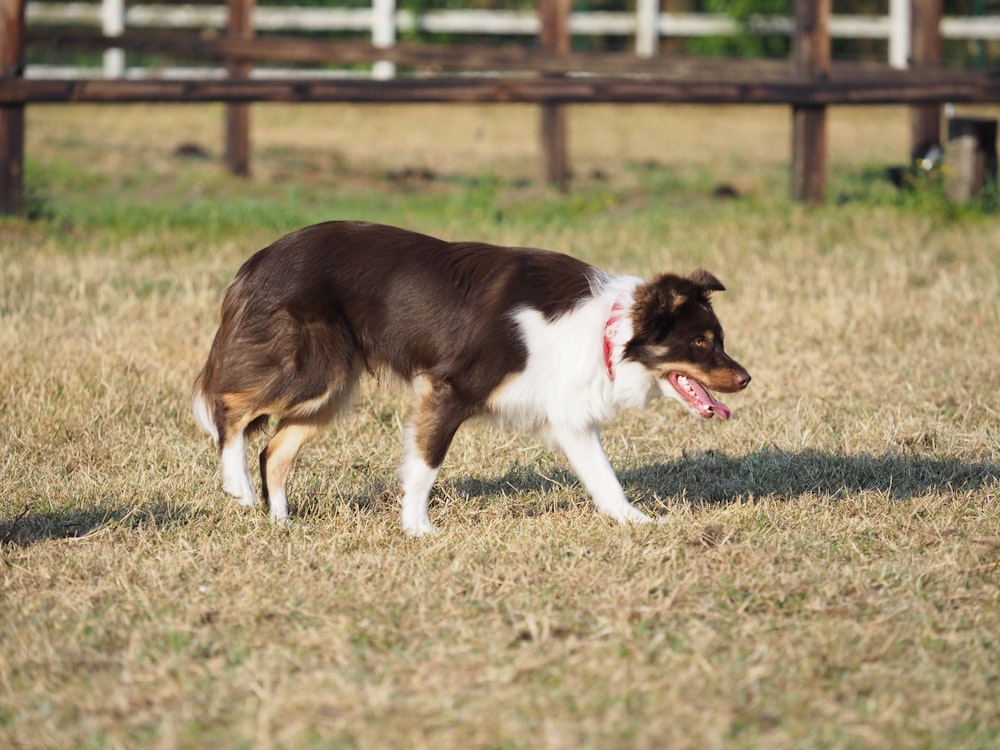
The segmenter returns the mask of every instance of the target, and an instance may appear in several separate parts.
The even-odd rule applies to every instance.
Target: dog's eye
[[[701,348],[703,349],[709,347],[709,342],[703,337],[699,337],[692,340],[692,345],[697,348]]]

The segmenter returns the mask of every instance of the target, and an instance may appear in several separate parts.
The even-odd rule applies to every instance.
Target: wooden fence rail
[[[478,34],[537,37],[541,28],[537,12],[518,10],[429,10],[417,13],[396,7],[395,0],[374,0],[371,8],[301,7],[264,5],[255,8],[252,19],[255,30],[284,33],[296,31],[369,33],[375,46],[391,46],[398,35],[415,31],[456,34]],[[745,27],[726,15],[703,13],[661,12],[659,0],[637,0],[635,12],[581,11],[569,12],[569,34],[633,37],[637,57],[654,57],[661,39],[749,33],[795,35],[795,18],[761,15],[752,17]],[[31,1],[27,8],[27,23],[38,28],[88,24],[101,28],[109,38],[124,30],[155,29],[224,30],[228,24],[228,14],[225,6],[144,3],[125,6],[123,0],[102,0],[96,2],[53,3]],[[910,52],[910,0],[889,0],[887,15],[830,14],[828,26],[831,38],[886,40],[887,62],[895,67],[906,68]],[[940,33],[943,38],[986,41],[1000,39],[1000,16],[954,16],[941,18]],[[124,61],[119,54],[106,63],[103,70],[105,76],[120,77],[125,73]],[[44,76],[45,66],[31,66]],[[85,68],[74,72],[87,76]],[[140,68],[129,73],[141,74]]]
[[[542,47],[514,46],[492,47],[463,44],[440,45],[402,42],[386,49],[361,41],[340,41],[273,35],[249,38],[170,32],[129,31],[114,39],[115,45],[127,52],[189,57],[213,61],[235,58],[250,62],[342,66],[372,63],[382,60],[422,73],[494,72],[519,74],[628,76],[633,78],[654,77],[658,80],[711,80],[785,81],[795,77],[795,63],[791,60],[757,59],[734,60],[691,56],[664,56],[641,58],[619,53],[556,52]],[[844,81],[879,80],[890,86],[924,85],[927,81],[950,82],[965,80],[989,81],[996,77],[993,72],[951,71],[935,67],[903,70],[876,63],[833,62],[829,77]],[[106,47],[109,39],[98,31],[73,29],[41,30],[28,28],[25,35],[26,45],[35,49],[100,50]],[[313,71],[304,69],[298,77],[308,78]],[[156,78],[156,76],[135,76],[132,80]],[[288,77],[288,71],[280,71],[279,76]]]
[[[238,17],[251,18],[252,0],[229,0],[232,17],[228,35],[212,37],[180,33],[125,32],[113,40],[120,49],[182,55],[227,61],[229,76],[222,79],[40,79],[23,77],[23,45],[103,49],[109,38],[84,31],[25,31],[24,0],[0,0],[0,202],[5,212],[23,210],[23,112],[28,104],[88,102],[224,102],[241,109],[229,109],[229,167],[240,173],[241,158],[248,169],[249,141],[246,105],[252,102],[355,102],[532,103],[543,108],[542,167],[547,181],[564,186],[568,175],[562,104],[633,103],[784,104],[793,111],[792,194],[797,200],[819,203],[825,194],[825,108],[832,105],[904,104],[923,107],[912,128],[911,145],[940,140],[940,105],[944,103],[1000,103],[1000,76],[996,73],[943,71],[928,40],[939,39],[941,0],[912,0],[912,17],[921,24],[914,28],[914,69],[905,72],[883,65],[830,64],[830,0],[796,0],[795,52],[792,61],[713,61],[671,57],[638,58],[627,54],[580,54],[567,51],[569,0],[538,0],[546,35],[540,49],[400,44],[385,48],[363,43],[253,36],[253,29]],[[327,79],[304,75],[276,78],[251,77],[247,66],[262,61],[294,63],[349,64],[378,61],[419,72],[383,79]]]
[[[776,104],[806,107],[810,106],[899,104],[908,105],[937,105],[943,103],[1000,103],[1000,75],[945,73],[915,77],[840,74],[833,66],[829,78],[822,81],[804,80],[759,80],[736,75],[725,79],[609,76],[551,77],[434,76],[375,81],[364,79],[276,79],[116,80],[94,79],[45,80],[17,78],[0,78],[0,106],[16,106],[30,103],[283,102],[428,103],[472,103],[583,104],[596,103],[635,104]]]

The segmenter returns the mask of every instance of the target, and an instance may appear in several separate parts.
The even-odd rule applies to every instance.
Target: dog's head
[[[751,379],[747,371],[724,351],[722,328],[711,306],[710,296],[713,291],[724,291],[722,283],[707,271],[699,269],[687,277],[665,274],[641,285],[634,291],[632,311],[633,335],[624,348],[624,359],[640,363],[656,377],[664,394],[675,398],[701,417],[709,418],[717,414],[724,419],[729,419],[730,410],[713,396],[711,391],[736,392],[746,387]]]

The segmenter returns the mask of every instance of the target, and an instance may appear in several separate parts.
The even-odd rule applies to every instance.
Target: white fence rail
[[[371,8],[255,7],[253,15],[254,29],[265,31],[352,31],[369,33],[375,46],[392,47],[399,32],[419,31],[462,34],[538,35],[539,19],[533,11],[443,10],[417,14],[396,8],[395,0],[373,0]],[[102,0],[98,2],[59,3],[27,2],[26,20],[29,25],[90,24],[101,27],[111,38],[128,28],[225,29],[228,16],[225,5],[211,6],[142,4],[126,8],[123,0]],[[736,34],[742,31],[738,23],[725,15],[660,12],[658,0],[637,0],[635,12],[573,12],[569,20],[571,34],[634,37],[636,54],[645,57],[654,56],[660,38]],[[832,38],[887,39],[889,64],[905,69],[909,55],[910,0],[890,0],[888,16],[832,15],[828,26]],[[1000,40],[1000,16],[943,17],[940,31],[944,38],[975,40]],[[759,16],[749,22],[750,33],[791,34],[795,26],[791,17]],[[122,50],[110,49],[105,53],[103,73],[106,77],[144,76],[145,70],[127,71]],[[93,74],[93,70],[46,67],[38,65],[27,68],[31,77]],[[377,63],[373,70],[374,77],[392,76],[392,63]],[[162,69],[156,75],[170,74]]]

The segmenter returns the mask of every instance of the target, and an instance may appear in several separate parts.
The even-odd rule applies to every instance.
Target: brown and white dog
[[[193,388],[192,405],[196,420],[219,442],[224,490],[246,507],[257,503],[245,453],[244,433],[275,418],[278,423],[260,459],[263,493],[275,521],[288,517],[286,481],[298,450],[344,409],[362,373],[389,373],[414,384],[420,397],[407,432],[405,457],[401,465],[403,530],[415,536],[435,532],[428,515],[429,494],[457,428],[469,418],[485,414],[517,429],[540,432],[562,450],[601,512],[622,523],[651,520],[628,501],[599,442],[599,425],[624,407],[644,407],[654,396],[671,395],[700,417],[730,417],[730,410],[709,391],[734,392],[748,386],[750,374],[724,352],[722,330],[710,304],[710,293],[725,287],[704,269],[685,277],[665,273],[650,281],[610,275],[567,255],[538,249],[501,247],[477,242],[449,242],[397,228],[362,222],[328,222],[293,231],[251,257],[240,269],[223,300],[220,325],[206,363]]]

